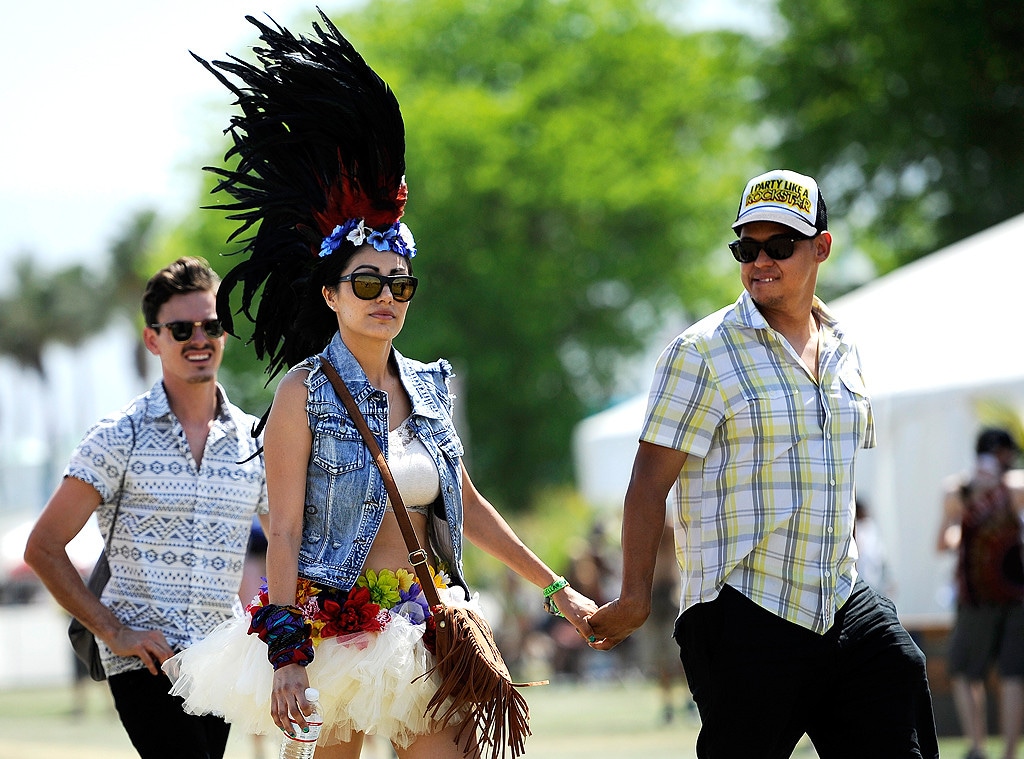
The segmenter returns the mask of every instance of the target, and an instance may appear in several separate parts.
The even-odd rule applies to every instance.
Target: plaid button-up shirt
[[[854,538],[854,465],[856,450],[876,444],[873,418],[856,351],[824,304],[815,298],[813,309],[820,323],[818,382],[785,339],[769,326],[745,291],[734,304],[700,321],[673,341],[658,360],[641,440],[688,453],[673,493],[678,558],[682,575],[681,609],[715,598],[726,583],[776,615],[821,634],[833,624],[835,614],[849,596],[856,578]]]

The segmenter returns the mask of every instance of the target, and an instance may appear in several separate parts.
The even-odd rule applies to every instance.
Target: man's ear
[[[831,250],[832,238],[830,232],[824,231],[814,239],[815,246],[816,260],[820,263],[829,258]]]
[[[160,356],[160,348],[158,342],[158,334],[155,329],[148,326],[144,328],[142,336],[143,342],[146,348],[153,356]]]

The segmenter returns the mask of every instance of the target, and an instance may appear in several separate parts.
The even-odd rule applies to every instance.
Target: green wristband
[[[543,594],[546,599],[550,599],[557,592],[569,586],[569,582],[563,577],[559,576],[548,586],[543,590]]]
[[[564,617],[552,598],[555,593],[569,586],[568,582],[564,577],[559,576],[548,586],[543,591],[544,599],[544,608],[548,613],[558,617]]]

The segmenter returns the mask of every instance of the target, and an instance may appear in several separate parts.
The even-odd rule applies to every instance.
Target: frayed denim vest
[[[320,366],[319,355],[298,365],[311,370],[306,380],[308,391],[307,410],[313,445],[308,466],[302,539],[298,557],[299,576],[337,589],[348,590],[355,584],[383,519],[396,519],[386,508],[386,489],[379,471],[357,429]],[[392,351],[412,407],[410,425],[433,458],[440,476],[441,495],[431,508],[431,531],[434,553],[447,564],[453,583],[464,586],[462,562],[463,512],[461,487],[461,460],[464,450],[451,416],[452,400],[447,383],[453,374],[450,364],[442,359],[427,365]],[[347,385],[386,457],[388,453],[388,403],[387,394],[374,388],[337,332],[325,352]]]

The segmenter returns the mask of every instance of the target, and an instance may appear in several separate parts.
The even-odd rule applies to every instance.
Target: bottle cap
[[[304,694],[307,701],[311,702],[315,702],[319,700],[319,691],[315,688],[310,687],[306,689]]]

